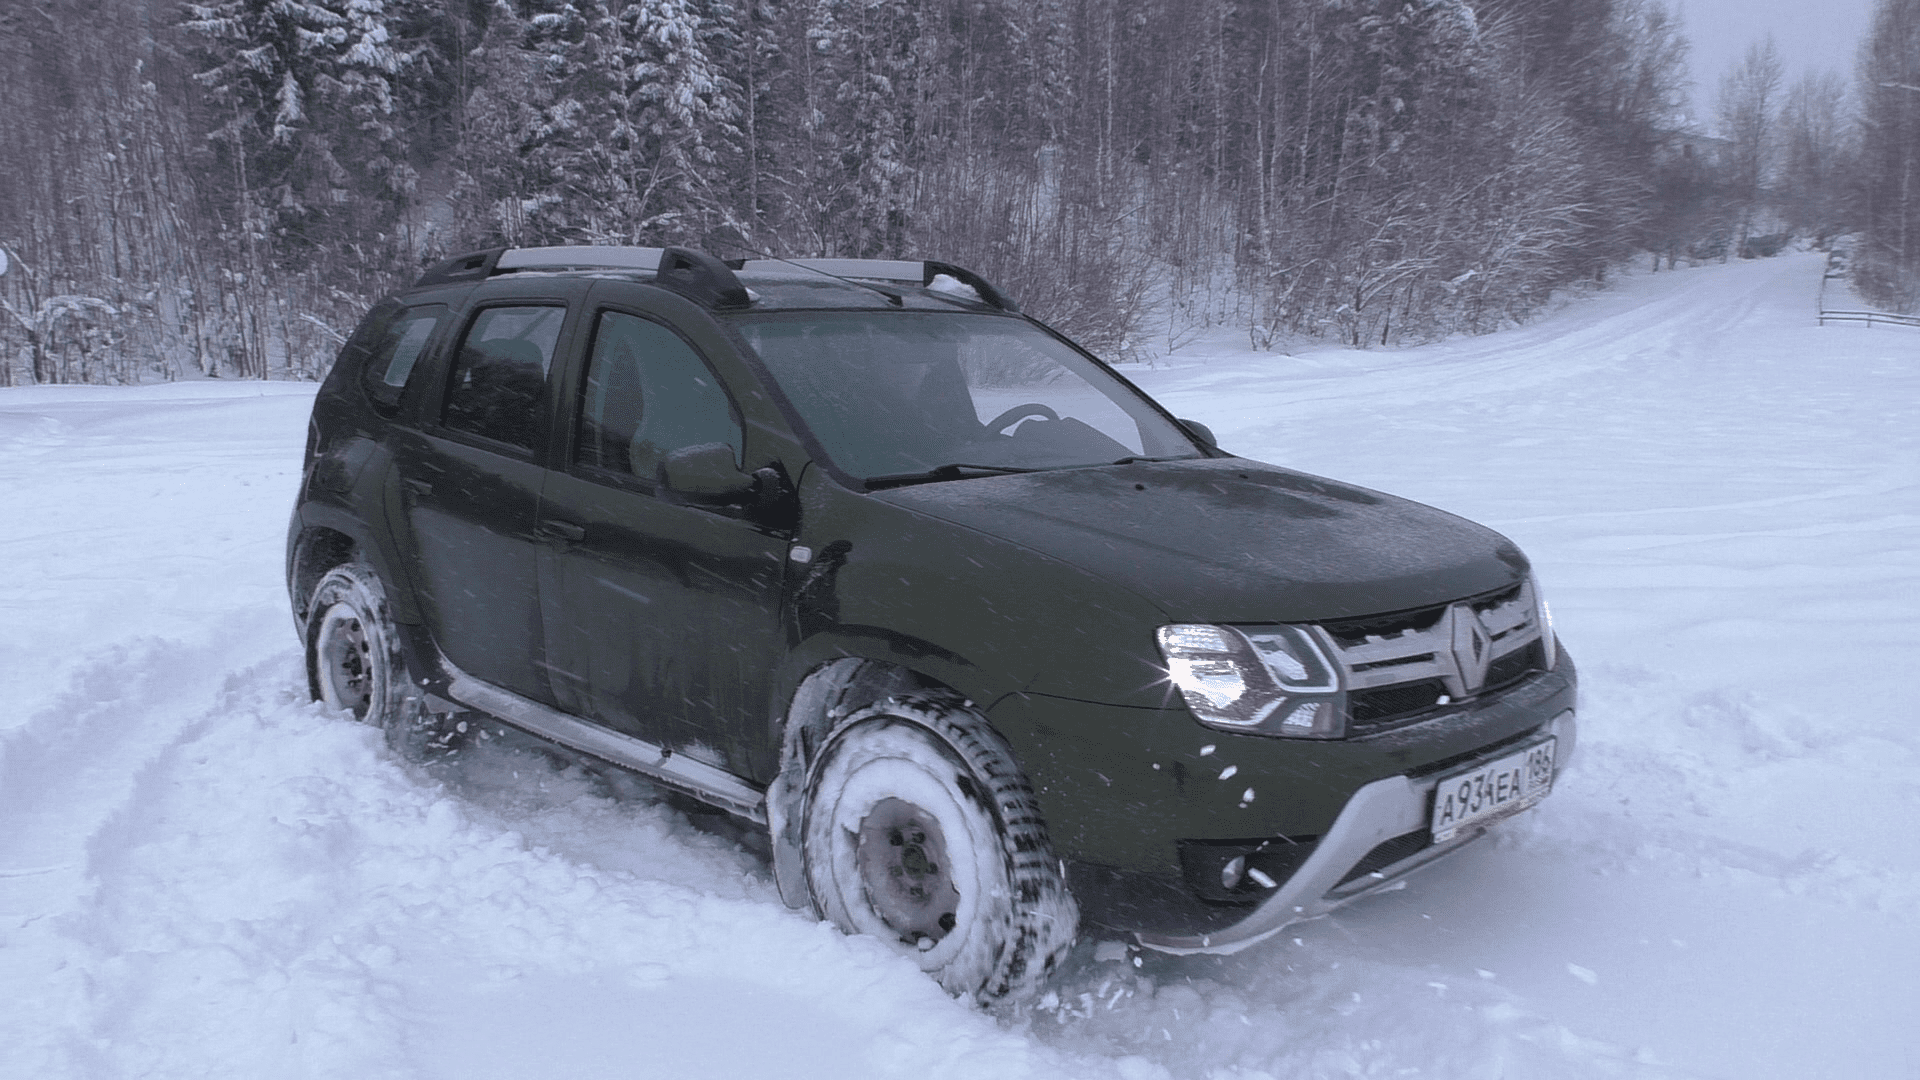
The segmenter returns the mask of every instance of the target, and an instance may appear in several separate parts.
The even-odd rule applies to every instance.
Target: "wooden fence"
[[[1920,328],[1920,316],[1870,311],[1833,310],[1822,307],[1818,313],[1819,323],[1824,326],[1829,322],[1859,322],[1871,326],[1876,323],[1881,323]]]
[[[1825,306],[1825,291],[1828,280],[1847,277],[1847,272],[1840,265],[1836,257],[1830,256],[1827,270],[1823,275],[1817,298],[1817,314],[1819,325],[1823,326],[1830,322],[1847,323],[1862,323],[1870,327],[1877,323],[1920,328],[1920,315],[1903,314],[1864,310],[1830,309]]]

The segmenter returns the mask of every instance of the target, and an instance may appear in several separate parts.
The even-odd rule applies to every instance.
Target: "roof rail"
[[[508,249],[501,255],[496,265],[498,270],[580,268],[625,269],[651,271],[658,269],[665,249],[652,247],[603,246],[599,245],[575,245]]]
[[[924,264],[918,261],[838,258],[816,258],[787,260],[766,258],[750,260],[742,263],[741,270],[751,272],[782,272],[797,267],[837,277],[922,284]]]
[[[454,256],[430,267],[415,281],[414,288],[470,280],[474,281],[483,280],[492,273],[499,258],[510,249],[504,248],[493,248]]]
[[[679,247],[670,247],[663,250],[657,262],[658,271],[654,284],[678,293],[703,306],[714,308],[747,307],[751,302],[751,296],[729,267],[716,257],[701,251]]]
[[[778,272],[795,266],[843,278],[908,283],[924,286],[931,285],[939,275],[945,275],[973,289],[985,304],[1016,314],[1020,309],[1016,303],[977,273],[950,263],[934,261],[828,258],[787,260],[765,259],[746,260],[737,268],[744,272]]]
[[[927,260],[924,264],[923,284],[931,285],[937,276],[944,274],[973,289],[986,304],[1011,313],[1019,313],[1020,309],[1017,303],[977,273],[950,263]]]
[[[509,270],[581,268],[656,270],[664,251],[660,248],[599,246],[552,246],[527,248],[496,248],[456,255],[427,269],[415,283],[415,287],[481,280],[500,272]]]
[[[465,281],[479,281],[498,273],[522,270],[617,269],[656,273],[655,283],[709,307],[746,306],[751,300],[730,269],[713,255],[680,247],[659,248],[603,245],[558,245],[526,248],[497,248],[455,256],[428,269],[415,283],[416,287]]]
[[[600,245],[573,245],[519,248],[497,248],[457,255],[427,269],[415,283],[415,287],[482,280],[496,273],[519,270],[616,269],[656,272],[655,284],[669,288],[707,307],[744,307],[751,299],[733,272],[777,272],[800,268],[856,281],[882,281],[931,286],[942,274],[972,289],[984,304],[1015,314],[1021,310],[1015,302],[975,272],[950,263],[935,261],[826,258],[794,260],[764,259],[746,260],[733,267],[706,253],[682,247],[659,248]]]

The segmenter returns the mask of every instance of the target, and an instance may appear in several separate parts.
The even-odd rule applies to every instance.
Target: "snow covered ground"
[[[1134,375],[1181,414],[1209,422],[1231,450],[1419,498],[1509,533],[1535,558],[1583,680],[1583,739],[1575,766],[1553,798],[1482,844],[1380,896],[1235,957],[1101,959],[1084,942],[1048,1010],[1000,1018],[952,1002],[902,960],[786,911],[751,850],[595,776],[499,745],[430,770],[398,764],[372,732],[307,704],[280,578],[282,543],[312,387],[268,383],[0,390],[0,988],[0,1077],[1047,1077],[1867,1078],[1920,1076],[1920,654],[1920,332],[1812,325],[1819,255],[1639,276],[1520,331],[1402,351],[1252,354],[1226,336]]]

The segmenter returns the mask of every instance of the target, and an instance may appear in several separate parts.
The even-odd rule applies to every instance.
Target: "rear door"
[[[544,636],[538,601],[536,522],[550,409],[548,382],[554,359],[568,339],[582,284],[557,280],[532,290],[517,282],[511,297],[481,298],[466,312],[445,367],[445,380],[418,427],[395,438],[396,461],[426,616],[438,646],[457,667],[479,678],[537,700],[554,700],[540,664]]]
[[[549,675],[562,706],[612,728],[745,776],[755,773],[755,747],[767,740],[767,676],[783,645],[779,604],[790,532],[756,522],[743,507],[698,506],[676,498],[660,483],[660,462],[676,448],[724,442],[748,470],[768,462],[749,458],[751,444],[737,400],[707,354],[660,312],[629,296],[629,303],[595,303],[583,323],[584,361],[569,393],[564,459],[547,478],[540,518],[551,544],[542,550],[541,588],[549,646]]]

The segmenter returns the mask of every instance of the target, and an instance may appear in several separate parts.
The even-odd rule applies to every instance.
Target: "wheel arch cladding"
[[[297,530],[287,569],[289,594],[296,620],[303,630],[312,613],[309,608],[313,593],[322,578],[335,567],[353,561],[360,545],[351,535],[326,526],[308,526]]]

